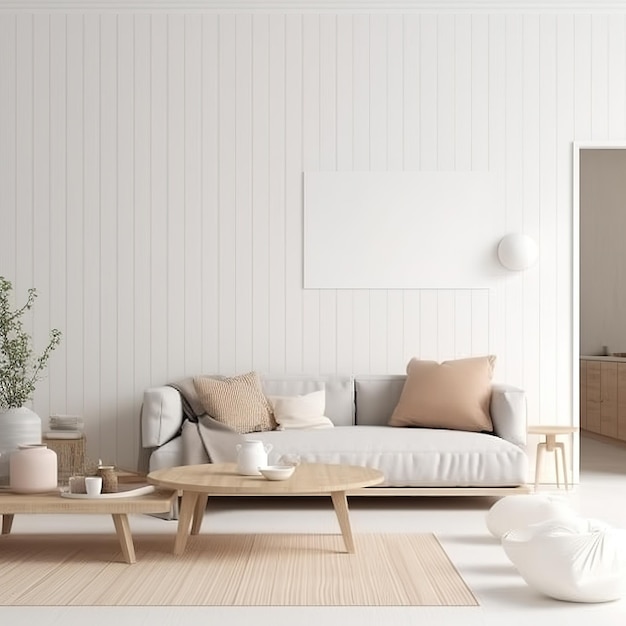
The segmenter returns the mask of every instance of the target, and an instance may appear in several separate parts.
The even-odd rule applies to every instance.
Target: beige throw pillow
[[[441,363],[412,359],[407,366],[407,377],[398,403],[389,421],[389,426],[408,427],[427,427],[481,432],[482,431],[493,432],[493,427],[489,411],[491,392],[491,382],[496,356],[479,357],[449,361]]]
[[[279,430],[331,428],[335,425],[328,417],[324,416],[325,406],[325,390],[321,389],[304,395],[292,396],[268,396]]]
[[[245,374],[229,378],[218,379],[209,377],[196,377],[193,381],[199,399],[206,413],[218,421],[223,423],[239,433],[244,433],[273,430],[276,426],[269,403],[263,393],[259,376],[255,371]]]

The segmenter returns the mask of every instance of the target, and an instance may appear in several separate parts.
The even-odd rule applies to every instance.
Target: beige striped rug
[[[173,538],[168,535],[136,535],[135,540],[137,564],[124,564],[115,535],[10,535],[0,536],[0,605],[93,606],[374,606],[477,606],[477,602],[434,535],[383,534],[355,535],[357,554],[346,554],[341,535],[263,534],[203,534],[190,537],[184,555],[177,557],[172,554]]]

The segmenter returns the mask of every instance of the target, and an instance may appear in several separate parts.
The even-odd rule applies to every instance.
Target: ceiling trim
[[[513,12],[576,13],[626,12],[626,0],[0,0],[0,12],[11,12],[15,13],[40,11],[51,12],[161,12],[221,12],[327,13],[331,12],[372,13],[405,13],[409,12],[442,13],[454,12],[491,13]]]

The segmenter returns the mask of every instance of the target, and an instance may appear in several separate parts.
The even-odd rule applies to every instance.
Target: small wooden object
[[[118,478],[116,470],[114,466],[98,466],[98,475],[102,477],[102,493],[116,493],[118,490]]]
[[[80,438],[72,439],[61,439],[42,437],[42,443],[57,454],[58,476],[59,485],[68,485],[70,476],[77,475],[83,475],[85,472],[85,461],[86,439],[84,433]]]

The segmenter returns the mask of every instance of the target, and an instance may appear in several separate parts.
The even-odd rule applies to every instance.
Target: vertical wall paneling
[[[116,82],[117,102],[117,154],[115,160],[117,167],[117,197],[116,201],[117,225],[117,265],[116,269],[117,297],[117,309],[116,313],[117,335],[117,403],[116,446],[107,456],[123,467],[131,467],[139,444],[136,428],[131,434],[126,426],[136,421],[135,404],[133,400],[135,391],[134,380],[134,280],[134,160],[134,26],[132,16],[119,16],[117,28]],[[68,279],[68,291],[71,284]]]
[[[438,304],[438,294],[436,290],[422,290],[420,297],[420,309],[419,313],[420,333],[420,353],[414,356],[429,360],[438,360],[439,356],[439,338],[440,334]]]
[[[471,327],[471,355],[499,354],[490,345],[491,314],[490,311],[490,290],[471,290],[471,307],[470,311]],[[498,371],[498,380],[505,380],[503,378]]]
[[[98,458],[100,450],[100,399],[101,395],[100,374],[100,322],[101,318],[100,269],[100,136],[100,21],[98,16],[90,14],[83,17],[83,71],[82,78],[84,87],[83,98],[83,246],[84,254],[83,277],[83,301],[73,306],[82,305],[83,317],[83,358],[84,368],[83,397],[87,451],[90,458]],[[111,390],[104,390],[104,396],[110,399],[112,395]],[[63,328],[65,335],[75,332],[68,328]],[[56,369],[51,366],[51,373]],[[108,407],[115,407],[112,402]],[[63,412],[62,406],[57,411]]]
[[[67,277],[66,294],[67,304],[65,333],[62,340],[67,352],[67,406],[58,408],[74,415],[83,415],[84,361],[84,313],[82,304],[84,300],[84,172],[84,119],[83,96],[85,87],[84,78],[84,21],[80,14],[67,15],[67,203]],[[49,72],[48,52],[49,48],[49,19],[45,16],[35,15],[36,24],[42,22],[42,27],[35,40],[41,53],[41,71]],[[35,106],[41,109],[42,133],[49,137],[49,91],[49,82],[44,77],[42,81],[35,79],[35,84],[44,87],[44,97],[35,97]],[[131,403],[134,396],[132,387],[127,387],[118,402]],[[49,187],[49,163],[44,161],[42,175],[45,186]],[[35,254],[42,254],[42,261],[47,257],[47,248],[35,243]],[[46,228],[46,211],[37,209],[37,216],[42,218],[42,228]],[[133,361],[132,333],[127,339],[131,340],[127,355]],[[42,197],[36,204],[48,202],[48,193],[42,189]],[[125,438],[132,440],[136,437],[135,433],[122,432]],[[129,241],[128,254],[133,254],[134,242]],[[127,208],[131,220],[134,208],[132,203]],[[127,182],[132,183],[132,173],[128,174]],[[42,267],[42,262],[36,262],[36,267]],[[132,299],[132,292],[126,295]]]
[[[15,281],[18,298],[34,285],[41,296],[30,319],[37,346],[44,342],[52,326],[62,329],[64,338],[35,394],[34,407],[40,414],[79,413],[85,416],[89,456],[132,466],[139,446],[138,416],[144,388],[200,372],[230,374],[246,371],[334,374],[402,372],[409,358],[446,359],[489,353],[498,355],[495,378],[526,388],[531,420],[567,422],[577,415],[571,404],[571,141],[621,139],[626,127],[626,21],[623,15],[487,12],[335,13],[256,12],[188,14],[173,9],[162,12],[47,12],[0,14],[0,212],[0,273]],[[526,273],[502,275],[488,289],[428,290],[305,290],[302,286],[302,172],[315,171],[492,170],[503,177],[502,232],[525,231],[540,243],[540,262]]]
[[[524,191],[524,174],[523,169],[525,145],[524,140],[524,92],[523,77],[525,58],[523,47],[525,30],[525,20],[507,15],[505,21],[505,145],[504,153],[505,205],[505,231],[510,232],[524,232],[524,215],[523,211]],[[524,297],[523,290],[524,276],[518,273],[507,277],[504,287],[505,350],[507,357],[503,373],[507,379],[521,380],[522,375],[524,335],[522,309]]]
[[[167,82],[167,59],[168,55],[167,34],[168,25],[166,15],[151,15],[150,47],[151,60],[150,73],[150,109],[151,129],[150,142],[151,188],[150,205],[151,209],[150,224],[151,242],[150,246],[151,264],[150,284],[151,288],[151,375],[154,380],[168,381],[168,342],[162,338],[167,337],[168,285],[168,272],[170,253],[167,247],[168,210],[167,199],[168,190],[167,175],[167,105],[168,101]]]
[[[524,16],[522,45],[524,53],[522,81],[524,86],[522,100],[523,152],[522,169],[523,173],[522,222],[523,232],[532,237],[538,243],[540,238],[539,207],[540,162],[537,156],[540,152],[540,78],[540,19],[538,15]],[[539,417],[539,380],[537,368],[534,364],[539,361],[539,345],[535,342],[526,341],[525,337],[538,337],[540,324],[539,313],[539,282],[537,278],[539,270],[536,265],[523,275],[521,298],[521,306],[523,337],[520,380],[529,393],[528,402],[528,409],[535,422]]]
[[[609,69],[608,54],[609,38],[608,19],[606,15],[593,15],[591,19],[591,112],[591,139],[601,139],[608,137],[608,115]]]
[[[52,15],[50,21],[50,171],[49,257],[47,261],[49,266],[49,290],[46,299],[49,303],[50,319],[50,326],[67,328],[66,310],[67,260],[67,214],[66,210],[67,194],[67,110],[67,18],[63,15]],[[62,367],[51,368],[49,372],[50,411],[57,412],[67,404],[66,384],[67,378],[67,344],[62,343],[53,356]],[[21,106],[18,100],[18,113]],[[44,421],[47,412],[43,412]],[[32,68],[29,72],[32,78]]]
[[[307,14],[302,17],[302,167],[303,171],[320,169],[320,98],[320,28],[321,16]],[[318,290],[303,290],[302,302],[303,344],[302,367],[304,372],[320,372],[320,294]],[[301,212],[299,212],[299,233],[302,227]],[[301,244],[297,259],[301,259]]]
[[[419,15],[411,14],[403,16],[403,164],[403,169],[410,170],[420,170],[420,143],[421,139],[420,124],[421,119],[420,104],[420,90],[421,42],[420,35],[421,31]]]
[[[454,26],[454,48],[454,73],[455,81],[453,87],[454,91],[452,101],[454,108],[454,147],[451,153],[454,159],[453,168],[463,171],[469,171],[473,169],[472,156],[472,121],[474,113],[474,105],[472,87],[474,79],[473,62],[472,15],[463,15],[455,17]],[[484,133],[478,133],[478,137],[484,137]],[[482,167],[486,171],[487,167]]]
[[[118,267],[120,262],[117,237],[118,229],[118,207],[119,197],[117,160],[118,154],[119,95],[118,86],[118,56],[119,18],[114,14],[103,14],[100,23],[100,126],[100,198],[100,272],[99,276],[101,316],[100,325],[100,424],[99,441],[103,459],[109,463],[117,442],[117,406],[110,403],[109,395],[117,394],[118,336]]]
[[[201,372],[208,373],[219,371],[219,308],[216,304],[219,296],[219,215],[218,211],[219,189],[219,144],[220,146],[218,85],[219,79],[219,15],[204,15],[201,20],[202,27],[201,44],[201,126],[200,130],[201,142],[201,252],[200,284],[201,300],[201,317],[202,323],[199,335],[202,349],[201,360],[202,365]]]
[[[166,132],[167,154],[166,222],[167,234],[165,244],[168,251],[168,269],[164,277],[167,287],[167,363],[168,379],[172,380],[180,377],[184,374],[185,351],[185,334],[193,329],[186,329],[185,320],[185,243],[184,236],[185,232],[186,212],[184,188],[185,172],[185,91],[184,87],[185,69],[184,44],[185,38],[185,24],[183,15],[167,15],[166,37],[167,53],[166,76]]]
[[[320,16],[319,30],[319,108],[320,125],[319,132],[319,167],[322,170],[332,171],[337,170],[337,16],[329,14]],[[335,372],[337,367],[337,290],[320,290],[319,295],[319,368],[322,373]]]
[[[473,319],[472,312],[472,290],[458,290],[453,292],[454,298],[454,315],[453,319],[454,331],[453,358],[466,358],[474,354],[472,348],[472,323]],[[486,355],[486,352],[481,353]]]
[[[571,223],[572,207],[572,140],[581,132],[581,136],[589,136],[590,128],[583,130],[577,120],[580,114],[588,120],[588,93],[579,93],[578,80],[587,80],[583,59],[578,55],[585,52],[584,27],[577,36],[579,16],[559,16],[556,35],[557,49],[557,82],[556,105],[557,116],[556,193],[556,210],[555,220],[558,231],[553,241],[555,249],[555,261],[552,269],[555,275],[554,290],[551,296],[555,309],[554,318],[542,318],[542,326],[547,323],[549,332],[554,332],[550,342],[554,348],[554,359],[549,366],[554,373],[555,407],[554,415],[558,418],[562,415],[571,415],[574,410],[571,400],[571,393],[558,393],[557,390],[568,388],[571,372],[570,368],[555,367],[555,363],[570,362],[572,349],[571,310],[571,271],[569,266],[571,255],[572,227]]]
[[[488,133],[488,170],[498,173],[501,177],[505,177],[506,136],[506,113],[507,109],[506,90],[506,60],[507,22],[505,14],[488,15],[488,48],[489,52],[488,65],[488,82],[489,86],[488,99],[489,122]],[[499,380],[508,380],[506,344],[506,328],[507,312],[505,302],[505,288],[502,281],[489,290],[489,352],[498,356],[495,374]],[[504,216],[508,215],[506,202],[503,207]],[[510,227],[506,223],[505,231]]]
[[[253,153],[252,186],[254,200],[253,211],[253,228],[255,235],[253,245],[253,313],[252,317],[253,331],[253,367],[261,371],[269,370],[270,288],[270,253],[269,249],[270,231],[269,179],[270,173],[269,152],[270,148],[269,71],[269,19],[267,15],[254,15],[253,20],[253,44],[252,61],[253,65],[252,108],[252,149]]]
[[[295,373],[302,372],[303,335],[304,331],[302,317],[302,233],[302,217],[300,209],[302,201],[302,137],[303,119],[302,115],[303,97],[303,80],[302,76],[303,58],[302,44],[303,40],[303,18],[298,15],[286,15],[285,58],[285,78],[286,82],[285,99],[285,132],[290,141],[286,141],[285,154],[285,205],[286,209],[285,222],[285,242],[286,264],[285,295],[286,299],[285,310],[286,319],[285,336],[286,353],[285,357],[286,371]]]
[[[607,71],[608,75],[607,88],[607,125],[606,136],[623,137],[626,132],[625,107],[626,99],[626,34],[624,29],[626,16],[621,16],[609,19],[607,37]]]
[[[133,355],[134,408],[133,415],[136,419],[140,412],[143,390],[152,384],[151,371],[152,354],[151,333],[151,299],[152,235],[151,209],[152,197],[151,174],[151,91],[152,87],[151,70],[151,15],[134,15],[133,22],[133,47],[134,51],[133,66],[133,147],[134,151],[133,168],[133,194],[131,211],[133,218],[133,265],[134,271],[133,282],[134,286],[133,301],[133,329],[132,333]]]
[[[455,332],[456,328],[455,317],[456,310],[455,293],[453,290],[437,290],[437,300],[436,304],[437,316],[437,359],[442,361],[445,360],[452,360],[455,356]]]
[[[236,37],[235,118],[235,251],[235,282],[236,288],[235,307],[232,313],[235,320],[235,371],[249,371],[252,367],[252,314],[253,264],[252,248],[253,236],[252,204],[253,200],[252,177],[252,37],[252,16],[243,14],[236,17]],[[267,337],[270,329],[265,329]]]
[[[405,44],[404,33],[404,15],[388,15],[386,23],[386,81],[385,88],[386,130],[386,170],[404,170],[404,105],[404,48]],[[403,373],[406,363],[404,356],[404,302],[405,290],[387,290],[384,294],[386,301],[386,331],[384,335],[387,371],[395,373]],[[373,371],[379,370],[379,365],[374,361],[371,366]]]
[[[370,132],[369,151],[370,170],[379,171],[388,169],[388,138],[389,134],[388,123],[388,39],[387,34],[388,16],[382,16],[382,19],[369,19],[369,128]],[[369,291],[369,341],[370,345],[368,371],[375,371],[378,363],[383,365],[386,370],[388,366],[388,291],[383,289]]]
[[[16,29],[16,66],[22,69],[16,72],[16,129],[15,158],[17,170],[16,183],[16,209],[15,244],[21,261],[16,268],[15,280],[18,285],[32,285],[34,255],[32,234],[34,209],[33,202],[33,148],[34,144],[33,131],[33,106],[34,102],[33,85],[34,63],[33,54],[33,15],[21,14],[17,16]],[[28,315],[25,322],[30,325],[32,318]],[[58,110],[62,110],[61,102]]]
[[[539,128],[540,143],[539,162],[539,253],[541,261],[541,274],[539,289],[539,359],[542,385],[537,400],[542,411],[546,415],[554,415],[556,411],[555,395],[556,383],[556,369],[554,365],[556,358],[555,329],[552,325],[544,323],[546,319],[555,319],[556,312],[554,294],[556,286],[556,251],[554,243],[557,238],[557,132],[558,126],[557,113],[559,86],[558,78],[563,74],[557,67],[557,33],[560,23],[555,16],[541,16],[540,21]]]
[[[270,94],[269,107],[269,271],[269,357],[268,370],[274,372],[286,372],[285,356],[286,350],[285,332],[286,318],[286,208],[286,126],[285,122],[286,100],[286,27],[285,17],[280,15],[270,15],[269,20],[269,88]],[[294,211],[297,205],[288,208]]]
[[[16,207],[16,174],[17,170],[16,153],[16,134],[17,130],[16,119],[16,76],[17,70],[16,47],[16,16],[3,14],[0,18],[0,81],[7,96],[0,98],[0,163],[0,211],[2,211],[2,229],[0,229],[0,270],[6,278],[15,280],[16,272],[16,247],[15,228],[17,213],[10,207]]]
[[[352,90],[353,170],[370,170],[370,137],[371,133],[370,94],[370,47],[371,43],[370,24],[371,18],[367,15],[355,15],[353,19],[352,40]],[[353,371],[369,373],[371,332],[370,319],[370,292],[363,290],[354,290],[352,299],[353,315],[351,331],[352,337],[352,365]]]
[[[219,219],[219,291],[218,295],[219,317],[219,371],[231,374],[236,372],[236,312],[237,295],[236,288],[237,266],[236,206],[236,109],[235,111],[237,64],[236,16],[231,14],[220,15],[218,96],[219,100]]]
[[[336,166],[338,171],[351,170],[353,165],[353,19],[351,15],[339,14],[336,19]],[[353,372],[352,360],[353,354],[353,294],[352,290],[337,290],[336,297],[336,371],[341,372]]]
[[[439,22],[436,14],[421,15],[419,39],[420,45],[418,52],[419,56],[419,105],[420,120],[419,127],[420,162],[420,170],[437,170],[438,156],[438,135],[439,129],[438,106],[438,70],[439,66],[438,51],[438,44]]]
[[[184,366],[182,376],[187,372],[202,372],[202,353],[203,349],[202,334],[203,319],[202,314],[202,265],[204,242],[202,236],[202,224],[203,208],[201,195],[202,159],[202,64],[202,21],[192,16],[185,16],[184,29],[184,176],[183,184],[184,192],[184,243],[182,252],[184,256],[184,275],[181,281],[184,285]]]
[[[455,15],[438,15],[437,22],[436,56],[437,62],[436,69],[437,153],[436,170],[453,170],[455,166],[455,152],[456,118],[455,114],[456,66],[456,58],[455,49],[458,42],[455,35]]]
[[[50,301],[50,192],[51,188],[50,139],[50,16],[37,14],[33,18],[33,65],[32,86],[33,90],[32,173],[33,204],[27,210],[32,220],[32,276],[28,276],[28,284],[20,284],[19,289],[35,286],[40,294],[33,321],[33,342],[40,349],[48,338],[52,322],[57,328],[64,328],[64,319],[50,320],[50,307],[43,304]],[[82,259],[75,264],[70,251],[82,246],[81,217],[69,227],[73,230],[68,232],[68,289],[71,275],[73,279],[72,289],[77,289],[76,298],[71,302],[81,302],[82,274]],[[68,310],[67,324],[76,323],[77,333],[64,333],[63,341],[66,355],[81,354],[82,332],[82,311],[77,306]],[[82,176],[76,176],[68,181],[68,214],[72,209],[82,211]],[[47,375],[36,387],[34,402],[39,406],[49,404],[50,379]],[[78,389],[82,389],[82,358],[71,359],[67,358],[68,378],[75,373]],[[77,148],[76,153],[80,159],[82,137],[71,134],[68,128],[68,150]],[[67,399],[78,413],[82,415],[82,394],[77,401],[73,394]],[[63,365],[61,353],[57,352],[52,357],[51,365]],[[2,158],[3,167],[11,171],[9,163]],[[2,262],[0,273],[6,271]],[[9,207],[1,199],[2,207]],[[46,426],[46,415],[42,415]],[[68,70],[68,90],[70,87]],[[0,247],[9,243],[0,243]],[[68,31],[68,48],[70,43]]]
[[[489,101],[490,96],[489,66],[491,57],[490,42],[489,15],[473,15],[470,24],[471,48],[469,52],[471,59],[471,82],[470,86],[471,126],[470,142],[472,170],[488,170],[490,166],[489,155],[489,143],[491,134]],[[463,20],[460,24],[460,28],[468,28]]]
[[[386,170],[404,170],[404,96],[403,92],[404,66],[404,42],[403,15],[390,15],[387,20],[386,37],[387,41],[386,52],[386,83],[385,87],[387,120],[386,125],[387,130],[386,137]]]

